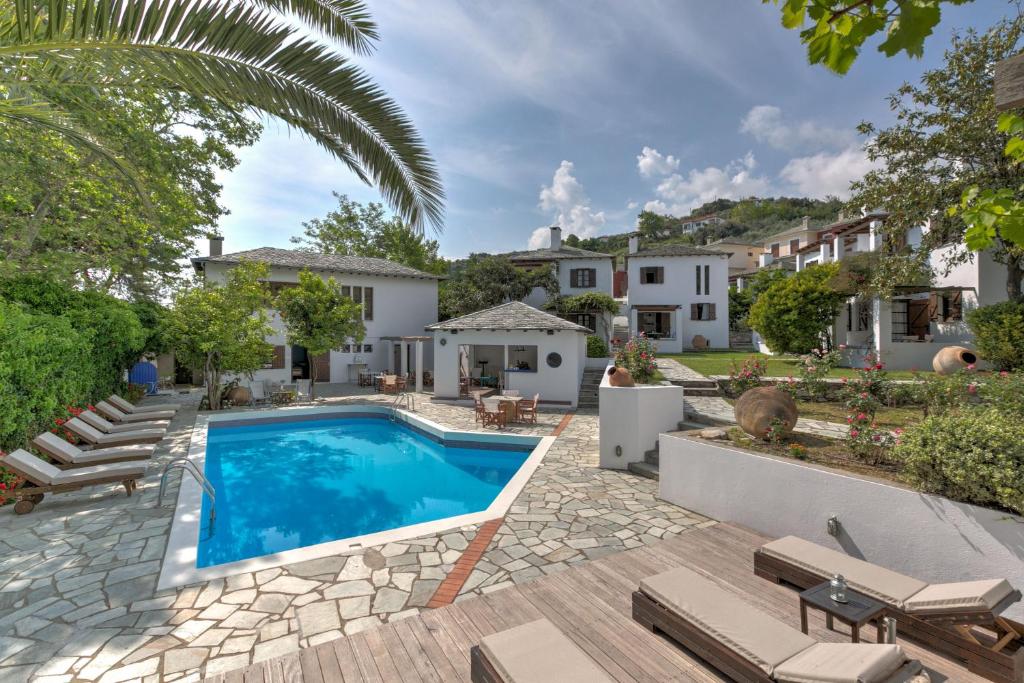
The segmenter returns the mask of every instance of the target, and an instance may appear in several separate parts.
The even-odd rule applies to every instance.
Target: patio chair
[[[183,406],[179,403],[161,403],[142,406],[133,404],[116,394],[111,394],[107,401],[123,412],[131,414],[170,411],[177,411]]]
[[[123,422],[128,423],[147,422],[157,420],[170,420],[175,416],[175,411],[150,411],[142,413],[125,413],[108,402],[100,400],[95,405],[96,410],[110,421],[119,423]]]
[[[504,427],[507,421],[505,412],[501,408],[500,402],[496,399],[482,399],[484,409],[481,415],[482,428],[490,425],[495,425],[500,429]]]
[[[539,392],[531,399],[522,399],[519,403],[519,418],[521,422],[536,423],[539,399]]]
[[[271,403],[271,399],[268,393],[265,382],[260,381],[258,382],[253,382],[250,386],[251,404],[254,408],[259,405],[266,405]]]
[[[765,544],[754,553],[754,570],[756,575],[778,583],[786,582],[803,589],[819,584],[837,574],[843,574],[851,588],[886,604],[886,615],[896,619],[900,632],[920,641],[930,648],[964,662],[968,668],[994,680],[1018,681],[1024,678],[1024,649],[1019,642],[1024,631],[1024,625],[999,616],[1005,609],[1021,599],[1021,593],[1003,579],[930,584],[794,536],[787,536]],[[991,640],[981,641],[973,628],[982,628],[990,632]]]
[[[102,432],[107,434],[120,433],[137,430],[146,429],[150,429],[161,430],[166,433],[169,421],[165,420],[161,420],[150,422],[139,422],[115,424],[107,420],[97,413],[90,410],[84,410],[78,416],[83,421]]]
[[[909,659],[898,644],[822,643],[753,606],[708,578],[688,568],[680,567],[643,580],[632,596],[632,618],[649,630],[668,636],[731,678],[738,681],[821,682],[854,681],[861,683],[924,683],[931,680],[918,661]]]
[[[610,683],[616,680],[610,676],[585,652],[552,623],[546,619],[540,619],[510,629],[489,635],[481,639],[479,645],[471,647],[470,654],[471,668],[471,682],[476,683],[544,683],[555,681],[562,683]]]
[[[62,469],[108,463],[150,459],[155,451],[155,446],[151,444],[138,444],[85,451],[70,443],[64,439],[50,432],[43,432],[33,439],[32,444],[40,453],[44,454],[57,461],[57,467]]]
[[[483,422],[483,415],[486,409],[481,399],[478,394],[474,394],[475,422]]]
[[[295,383],[296,394],[295,398],[296,402],[308,402],[312,400],[311,389],[311,381],[307,379],[297,379]]]
[[[57,493],[78,490],[87,486],[114,483],[121,483],[129,497],[137,487],[137,480],[145,476],[145,465],[130,463],[123,463],[100,465],[61,470],[24,450],[18,449],[0,459],[0,465],[22,478],[31,485],[22,486],[8,493],[16,499],[14,510],[16,514],[28,514],[41,501],[46,493]]]
[[[92,447],[106,447],[137,443],[155,443],[161,441],[165,436],[165,431],[161,430],[147,429],[134,430],[115,434],[105,434],[76,417],[67,421],[62,425]]]
[[[385,375],[381,387],[382,392],[386,394],[397,394],[399,391],[398,375]]]

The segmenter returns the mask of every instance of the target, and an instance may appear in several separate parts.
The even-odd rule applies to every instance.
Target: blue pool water
[[[440,444],[404,425],[380,418],[348,417],[307,421],[210,428],[204,470],[217,492],[217,516],[211,532],[204,523],[198,548],[197,568],[201,568],[360,535],[485,510],[527,458],[532,447],[494,449],[479,447],[466,448]],[[203,520],[208,519],[208,500],[204,500]]]

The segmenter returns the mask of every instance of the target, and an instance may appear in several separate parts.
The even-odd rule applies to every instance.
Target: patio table
[[[867,596],[852,590],[846,589],[847,603],[837,603],[830,598],[830,582],[824,582],[800,593],[801,630],[806,634],[808,630],[807,608],[811,607],[826,612],[826,628],[833,630],[833,620],[837,620],[850,626],[852,643],[859,643],[860,627],[872,621],[876,621],[877,632],[876,642],[885,643],[885,631],[882,618],[886,608],[884,604]]]
[[[508,396],[497,396],[491,397],[499,401],[501,409],[504,413],[508,422],[517,422],[519,417],[519,413],[518,409],[520,398]]]

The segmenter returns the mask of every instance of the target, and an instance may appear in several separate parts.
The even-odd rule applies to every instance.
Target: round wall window
[[[552,368],[556,368],[560,366],[562,362],[562,356],[558,353],[552,352],[547,355],[546,360],[547,365]]]
[[[439,343],[440,343],[441,346],[443,346],[447,344],[447,339],[445,338],[441,338]]]

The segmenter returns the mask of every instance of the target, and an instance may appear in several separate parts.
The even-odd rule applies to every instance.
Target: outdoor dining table
[[[500,401],[500,406],[506,417],[506,422],[517,422],[519,417],[519,413],[518,409],[520,397],[506,396],[494,396],[493,398]]]

